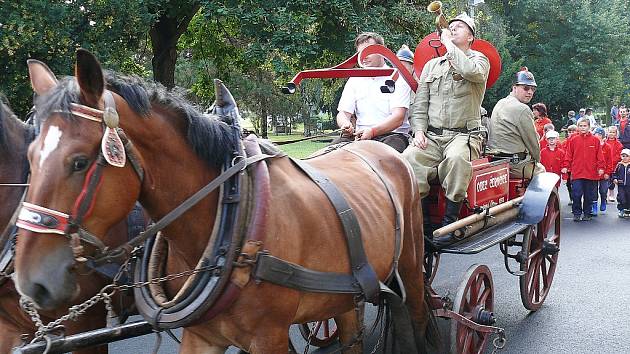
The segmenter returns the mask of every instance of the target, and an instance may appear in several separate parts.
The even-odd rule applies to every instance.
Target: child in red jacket
[[[596,197],[596,181],[600,179],[604,174],[605,170],[605,163],[600,142],[597,138],[590,133],[590,123],[588,118],[580,118],[578,122],[578,133],[569,139],[566,144],[567,148],[561,173],[566,173],[570,168],[571,172],[571,180],[573,192],[573,200],[572,211],[574,216],[573,221],[588,221],[592,219],[590,214],[592,202]]]
[[[621,161],[621,153],[623,146],[618,139],[618,130],[617,126],[608,126],[607,137],[606,143],[611,147],[612,157],[612,169],[614,170],[619,162]],[[615,194],[615,190],[616,184],[612,183],[608,183],[610,184],[608,191],[608,202],[616,202]]]
[[[567,127],[566,132],[566,137],[564,141],[562,141],[558,144],[559,148],[563,150],[566,154],[567,144],[571,137],[575,136],[577,133],[577,125],[573,124]],[[567,173],[563,173],[563,178],[566,182],[566,185],[570,199],[568,205],[572,206],[573,195],[572,191],[571,178],[571,173],[570,168]]]
[[[558,147],[559,133],[553,130],[546,133],[546,137],[547,146],[541,150],[541,163],[545,168],[547,172],[551,172],[557,174],[558,176],[562,176],[561,170],[563,163],[565,154],[564,150]],[[556,187],[559,187],[560,181],[559,179]]]
[[[606,142],[606,133],[604,129],[600,127],[593,130],[593,135],[599,139],[601,148],[605,163],[604,174],[597,182],[598,186],[597,187],[599,194],[599,199],[601,199],[600,208],[600,212],[605,212],[607,205],[607,194],[610,182],[609,178],[614,169],[613,164],[612,149]],[[593,216],[597,216],[598,210],[598,197],[596,193],[593,201],[591,213]]]

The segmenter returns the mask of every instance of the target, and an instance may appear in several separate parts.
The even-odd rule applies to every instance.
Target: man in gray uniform
[[[527,105],[531,100],[537,87],[533,74],[524,66],[516,75],[510,95],[498,101],[494,108],[489,124],[488,152],[498,157],[511,157],[510,170],[510,177],[515,178],[531,178],[537,173],[545,172],[545,168],[540,162],[540,147],[534,123],[534,116],[532,111]]]
[[[420,76],[418,89],[411,109],[410,123],[415,135],[411,145],[403,152],[403,156],[410,162],[417,178],[421,197],[426,198],[430,191],[429,180],[439,180],[446,192],[447,202],[443,225],[451,223],[457,220],[472,174],[471,160],[479,158],[483,141],[480,113],[480,108],[484,95],[490,68],[489,60],[484,54],[470,49],[474,40],[475,28],[474,21],[464,13],[450,21],[448,29],[443,29],[440,39],[447,51],[444,56],[430,60],[424,67]],[[439,248],[456,241],[452,234],[433,241]]]

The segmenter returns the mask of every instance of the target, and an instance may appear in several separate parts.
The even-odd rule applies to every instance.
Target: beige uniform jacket
[[[489,133],[488,146],[492,151],[511,154],[515,153],[528,152],[533,159],[538,162],[540,161],[540,147],[534,123],[534,116],[531,109],[527,105],[520,102],[516,97],[510,95],[498,101],[493,110],[489,125]]]
[[[419,131],[427,132],[428,127],[449,129],[458,128],[474,129],[480,126],[480,106],[483,100],[490,67],[487,57],[479,52],[470,50],[466,53],[455,47],[444,56],[430,60],[424,67],[419,80],[419,84],[415,99],[411,108],[410,121],[411,127],[414,132]]]

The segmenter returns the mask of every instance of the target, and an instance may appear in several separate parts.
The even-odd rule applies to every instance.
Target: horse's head
[[[35,134],[33,127],[23,123],[14,114],[9,107],[8,102],[5,102],[4,97],[0,94],[0,204],[0,233],[5,229],[19,204],[20,197],[24,190],[28,172],[28,164],[26,161],[26,151]]]
[[[77,261],[103,250],[106,243],[104,237],[108,229],[128,214],[140,192],[141,179],[140,158],[133,148],[124,146],[126,141],[123,131],[117,132],[118,118],[123,119],[140,115],[129,107],[124,99],[106,89],[104,76],[100,64],[92,54],[84,50],[78,50],[74,76],[58,82],[50,70],[42,63],[32,60],[28,62],[31,83],[37,97],[35,104],[40,127],[40,134],[29,147],[28,156],[31,172],[30,187],[18,219],[19,232],[15,263],[18,290],[33,300],[40,308],[51,309],[67,304],[78,293],[77,276]]]

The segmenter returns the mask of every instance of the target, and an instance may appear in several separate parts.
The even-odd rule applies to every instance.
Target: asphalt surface
[[[550,293],[540,311],[531,313],[523,307],[520,299],[518,277],[509,274],[504,268],[503,257],[497,246],[474,256],[443,255],[433,288],[440,294],[455,294],[457,287],[468,267],[475,263],[487,265],[493,273],[496,325],[506,329],[507,343],[502,353],[630,353],[630,322],[627,318],[630,301],[630,219],[618,219],[615,204],[609,204],[608,212],[588,222],[573,222],[566,191],[563,185],[560,190],[562,219],[561,248],[558,264]],[[110,344],[110,353],[152,353],[155,336],[147,336]],[[178,348],[176,343],[164,335],[159,353],[176,353]],[[304,350],[304,343],[296,329],[292,327],[291,336],[299,351]],[[449,335],[449,321],[439,319],[440,331],[446,343]],[[377,339],[375,335],[366,340],[365,352],[370,353]],[[321,354],[333,352],[335,347],[310,351]],[[374,317],[374,309],[367,309],[368,321]],[[227,353],[236,353],[236,349],[230,349]],[[491,352],[490,345],[487,352]]]

